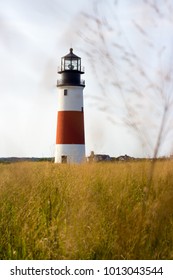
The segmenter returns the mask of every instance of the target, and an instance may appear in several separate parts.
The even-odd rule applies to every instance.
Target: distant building
[[[115,159],[118,161],[125,161],[132,160],[136,159],[125,154],[124,156],[120,156]]]
[[[89,162],[102,162],[102,161],[106,162],[121,161],[135,160],[136,159],[127,155],[122,156],[124,155],[122,155],[118,157],[110,157],[109,155],[105,154],[95,154],[94,151],[91,151],[90,157],[89,155],[86,159],[88,163]]]

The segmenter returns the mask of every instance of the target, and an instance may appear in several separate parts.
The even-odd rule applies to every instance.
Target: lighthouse
[[[55,159],[55,163],[79,163],[83,161],[85,156],[85,146],[84,123],[84,118],[83,95],[83,90],[85,86],[85,81],[81,79],[81,74],[84,74],[84,69],[81,65],[81,58],[74,54],[72,48],[70,48],[70,53],[61,58],[61,64],[58,69],[58,73],[62,76],[57,80],[58,96],[58,106],[57,123],[56,138]]]

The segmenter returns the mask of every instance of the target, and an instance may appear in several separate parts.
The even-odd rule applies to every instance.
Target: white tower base
[[[83,144],[56,144],[55,151],[55,163],[80,163],[84,161],[85,159],[85,145]]]

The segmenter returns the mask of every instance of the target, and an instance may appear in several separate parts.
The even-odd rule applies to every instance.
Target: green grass
[[[173,259],[173,161],[156,162],[155,171],[151,184],[148,199],[146,196],[151,168],[151,164],[148,160],[143,162],[105,163],[74,165],[61,165],[50,163],[17,163],[6,165],[0,164],[0,259]]]

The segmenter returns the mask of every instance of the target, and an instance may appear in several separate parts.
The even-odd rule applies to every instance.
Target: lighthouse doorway
[[[66,155],[62,155],[61,158],[61,163],[67,163],[67,156]]]

